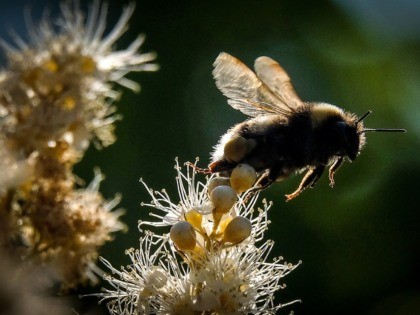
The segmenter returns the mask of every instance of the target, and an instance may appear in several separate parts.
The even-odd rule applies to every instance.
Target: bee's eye
[[[348,156],[351,161],[355,160],[359,150],[359,141],[357,133],[355,128],[341,121],[336,123],[338,134],[339,139],[341,146],[340,150],[344,152],[344,154]]]
[[[338,132],[338,136],[340,137],[340,141],[342,142],[346,142],[347,140],[347,133],[346,128],[347,130],[347,124],[346,126],[345,122],[340,121],[336,123],[337,128]]]
[[[350,160],[354,161],[359,151],[359,136],[357,133],[357,129],[351,126],[347,126],[345,131],[346,143],[346,152]]]

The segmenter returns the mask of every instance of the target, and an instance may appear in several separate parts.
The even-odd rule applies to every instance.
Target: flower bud
[[[237,196],[235,192],[231,187],[222,185],[222,186],[215,187],[212,191],[210,195],[210,198],[217,213],[227,213],[232,208],[236,201]]]
[[[238,164],[233,170],[231,174],[230,181],[231,186],[236,192],[240,193],[245,191],[252,187],[255,182],[257,178],[257,175],[253,167],[247,164]]]
[[[231,243],[236,244],[237,244],[241,242],[251,235],[252,227],[250,220],[244,217],[239,216],[234,218],[233,218],[226,227],[224,231],[223,241]]]
[[[213,177],[208,184],[207,188],[207,192],[210,194],[215,187],[222,186],[230,186],[230,183],[229,178],[225,177]]]
[[[188,250],[194,250],[196,243],[196,233],[193,227],[189,222],[183,221],[179,221],[172,226],[170,230],[170,237],[172,241],[173,241],[177,248],[183,251]]]

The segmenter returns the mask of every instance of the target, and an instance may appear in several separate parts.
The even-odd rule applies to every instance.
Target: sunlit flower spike
[[[0,72],[0,245],[24,263],[50,264],[55,267],[64,289],[71,288],[83,283],[95,283],[97,267],[96,263],[99,248],[114,237],[114,233],[126,229],[120,218],[122,211],[113,209],[118,203],[119,197],[107,201],[98,190],[102,175],[97,173],[92,184],[85,189],[78,187],[80,180],[73,173],[74,165],[81,160],[91,142],[100,147],[110,145],[115,141],[114,122],[120,118],[113,103],[119,99],[121,86],[139,92],[140,85],[125,76],[131,71],[154,71],[159,68],[153,61],[156,57],[156,53],[143,53],[139,51],[144,41],[144,35],[139,35],[126,49],[116,50],[116,43],[128,29],[128,22],[134,11],[134,4],[126,5],[115,25],[110,27],[107,22],[108,4],[95,0],[89,5],[88,14],[84,13],[78,0],[69,0],[61,4],[59,15],[55,17],[46,12],[40,21],[32,21],[28,11],[26,17],[29,39],[24,39],[13,33],[13,43],[0,42],[6,56],[6,65]]]

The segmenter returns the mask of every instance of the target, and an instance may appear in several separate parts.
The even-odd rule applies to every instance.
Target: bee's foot
[[[329,177],[329,181],[330,181],[329,185],[331,188],[334,187],[335,183],[334,177],[334,173],[331,173],[330,171]]]
[[[286,199],[286,203],[287,202],[297,197],[302,191],[301,189],[297,189],[296,191],[290,194],[285,195]]]

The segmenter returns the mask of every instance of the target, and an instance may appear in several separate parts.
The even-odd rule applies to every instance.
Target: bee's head
[[[312,125],[317,132],[319,141],[317,145],[322,146],[320,143],[324,143],[322,152],[326,152],[328,156],[335,155],[343,157],[348,157],[352,162],[356,158],[360,150],[363,146],[365,142],[365,136],[363,132],[363,128],[362,119],[358,119],[356,115],[349,113],[334,105],[323,103],[316,103],[311,112],[312,116]]]
[[[344,121],[336,122],[336,129],[338,130],[341,146],[341,155],[346,156],[352,161],[354,161],[363,146],[365,142],[365,138],[364,133],[359,133],[359,129],[363,130],[363,125],[359,126],[359,123],[354,124],[350,124]]]
[[[365,128],[362,121],[372,112],[370,110],[359,118],[355,115],[344,111],[336,106],[324,103],[316,103],[311,112],[312,116],[312,125],[317,130],[319,142],[317,144],[318,146],[326,140],[324,139],[328,139],[325,143],[324,150],[328,156],[335,155],[343,157],[348,157],[350,161],[354,161],[365,143],[365,133],[369,131],[404,132],[406,131],[403,129],[385,129],[381,128],[377,129]]]

